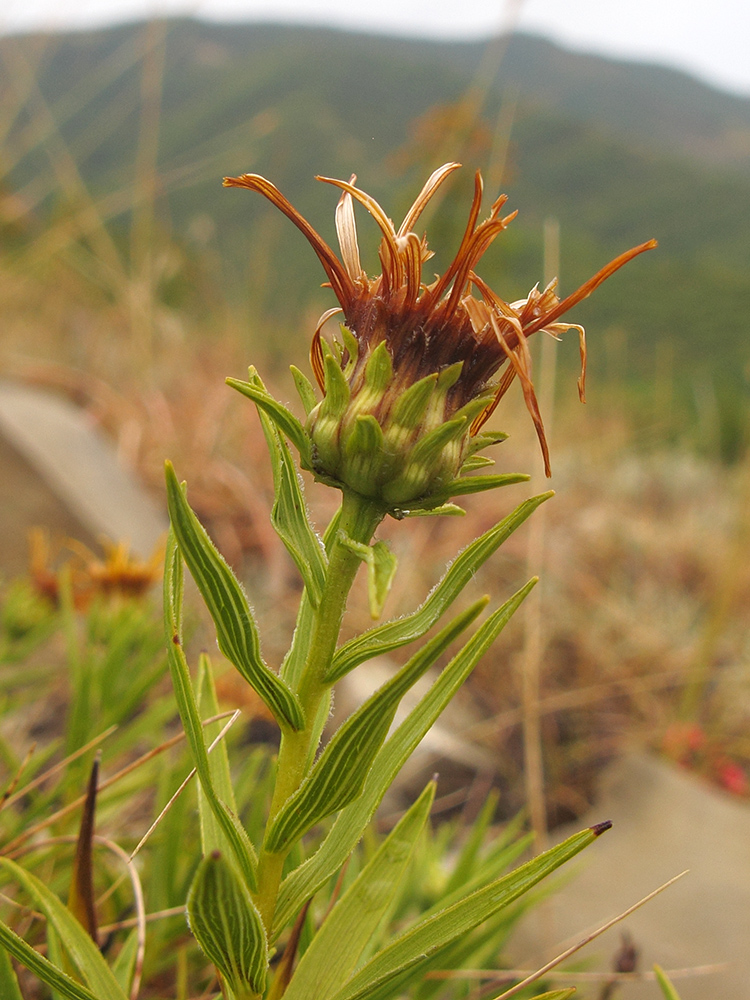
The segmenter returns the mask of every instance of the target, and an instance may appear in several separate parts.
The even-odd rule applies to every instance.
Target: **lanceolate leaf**
[[[28,944],[4,923],[0,920],[0,946],[13,956],[39,979],[51,987],[66,1000],[102,1000],[102,999],[64,973]],[[2,1000],[23,1000],[19,991],[16,995],[12,991],[18,984],[9,962],[6,957],[7,966],[2,965],[4,960],[0,957],[0,985],[3,989]],[[11,983],[6,994],[5,990],[7,983]],[[6,979],[9,974],[12,978]]]
[[[98,1000],[128,1000],[99,950],[85,930],[67,908],[45,884],[9,859],[1,856],[0,864],[5,870],[22,884],[32,897],[34,904],[42,910],[65,945],[67,951],[83,977],[92,993],[78,994],[88,1000],[92,995]],[[26,965],[28,959],[20,954],[16,942],[12,942],[6,932],[0,935],[1,943]],[[29,966],[33,972],[49,984],[50,969],[46,966]],[[54,988],[65,995],[61,985],[54,983]],[[76,995],[69,991],[68,996]],[[65,982],[68,976],[60,981]]]
[[[282,807],[268,834],[265,849],[272,852],[285,849],[316,822],[345,806],[359,795],[375,757],[386,737],[400,700],[458,635],[468,627],[486,605],[486,598],[477,602],[456,618],[407,662],[403,668],[367,700],[336,732],[300,788]]]
[[[226,383],[250,399],[265,411],[279,429],[292,443],[299,452],[302,463],[305,468],[309,468],[310,458],[310,440],[301,423],[289,410],[271,396],[265,389],[261,389],[250,382],[245,382],[232,378],[227,378]],[[250,369],[250,374],[254,376],[254,369]]]
[[[226,859],[217,851],[204,858],[197,870],[188,897],[187,906],[190,928],[201,948],[227,981],[237,1000],[245,1000],[263,993],[268,963],[266,938],[261,918],[246,887]]]
[[[366,1000],[386,983],[402,972],[428,959],[434,952],[466,934],[518,898],[596,839],[603,829],[591,828],[577,834],[507,875],[472,893],[459,902],[426,920],[421,921],[407,931],[380,952],[334,995],[334,1000]]]
[[[378,618],[382,612],[383,606],[391,586],[397,567],[397,561],[395,556],[389,549],[386,543],[380,540],[371,545],[367,545],[353,540],[341,530],[340,535],[342,543],[357,555],[367,565],[368,593],[370,611],[372,618]]]
[[[112,965],[113,974],[125,992],[129,994],[132,984],[138,955],[139,937],[137,926],[131,932],[126,939]]]
[[[464,516],[466,511],[457,505],[450,503],[445,503],[435,507],[427,508],[415,508],[417,509],[402,512],[402,516],[411,518],[415,517],[438,516]]]
[[[230,814],[236,816],[237,811],[229,764],[226,742],[222,739],[208,757],[208,764],[211,776],[211,783],[217,797],[227,808]],[[198,801],[202,848],[202,852],[205,856],[215,850],[226,851],[232,849],[199,782]],[[196,707],[202,717],[211,717],[219,715],[219,708],[210,658],[204,652],[199,659]],[[221,723],[217,722],[202,728],[204,740],[210,744],[221,730]]]
[[[241,586],[189,506],[170,463],[166,463],[167,498],[171,522],[181,552],[214,620],[219,647],[260,696],[272,712],[280,725],[287,725],[296,730],[303,728],[304,720],[302,710],[295,696],[278,676],[270,670],[261,657],[257,626]]]
[[[309,415],[318,402],[314,387],[308,378],[295,366],[291,364],[290,369],[299,395],[305,410],[306,415]]]
[[[553,494],[549,492],[528,500],[520,505],[506,518],[473,542],[457,557],[425,602],[412,614],[376,627],[344,644],[336,653],[326,680],[332,684],[359,664],[372,657],[383,654],[418,639],[430,629],[458,595],[477,570],[536,508]]]
[[[661,967],[655,964],[654,969],[657,981],[666,1000],[680,1000],[677,992],[671,981]]]
[[[4,936],[0,933],[0,995],[6,1000],[23,1000],[23,999],[15,972],[12,966],[9,955],[3,946]],[[1,925],[6,930],[5,925]]]
[[[255,889],[256,883],[254,851],[247,835],[236,816],[218,796],[213,784],[201,720],[196,703],[187,662],[182,649],[181,622],[182,588],[182,563],[173,530],[169,531],[165,555],[164,598],[165,627],[169,666],[178,708],[202,790],[220,828],[230,845],[236,861],[249,886]]]
[[[452,497],[471,494],[528,481],[529,475],[511,473],[505,474],[460,477],[447,484],[444,491],[446,495]]]
[[[306,951],[284,996],[285,1000],[327,1000],[355,969],[362,953],[398,890],[415,845],[427,820],[434,796],[435,786],[432,781],[392,831],[334,908]]]
[[[447,665],[429,690],[383,746],[375,758],[360,796],[342,811],[322,845],[313,856],[288,875],[282,884],[274,922],[274,937],[291,920],[302,905],[340,868],[356,845],[379,803],[405,762],[500,633],[536,582],[534,578],[482,624],[460,652]]]
[[[320,539],[316,535],[308,519],[305,502],[298,476],[290,451],[275,425],[259,405],[258,412],[271,457],[274,482],[274,501],[271,518],[273,526],[299,569],[314,608],[318,606],[325,580],[326,560]],[[256,384],[258,388],[265,389],[260,379],[251,368],[251,384]]]
[[[291,646],[282,663],[280,670],[280,676],[293,691],[297,690],[306,659],[308,655],[313,632],[314,618],[314,610],[311,605],[308,594],[303,592],[301,599]],[[337,534],[340,515],[340,508],[332,519],[324,534],[323,542],[326,553],[330,554],[330,548]]]

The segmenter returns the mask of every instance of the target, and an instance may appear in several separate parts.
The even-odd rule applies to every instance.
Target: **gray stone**
[[[686,876],[578,954],[598,957],[594,967],[606,970],[618,947],[622,928],[627,930],[640,950],[639,970],[646,971],[656,962],[666,969],[725,963],[725,970],[674,982],[682,1000],[747,1000],[750,996],[750,805],[660,759],[634,752],[605,771],[596,808],[576,826],[576,830],[610,818],[614,825],[579,857],[576,876],[543,907],[529,915],[515,939],[513,961],[526,969],[554,956],[556,942],[570,943],[614,916],[681,871],[690,870]],[[633,983],[624,985],[616,995],[624,1000],[654,1000],[663,996],[655,983]],[[559,839],[574,831],[565,830]]]
[[[167,519],[127,471],[120,466],[113,447],[85,412],[65,399],[29,386],[4,381],[0,383],[0,566],[6,576],[22,572],[28,565],[26,535],[29,528],[38,525],[49,528],[53,534],[74,536],[90,546],[103,536],[112,541],[128,541],[134,555],[144,558],[149,555],[167,529]]]

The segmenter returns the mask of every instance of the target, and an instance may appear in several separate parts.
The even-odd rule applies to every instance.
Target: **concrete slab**
[[[527,969],[553,956],[560,940],[568,943],[622,911],[669,878],[688,868],[688,875],[579,954],[600,956],[595,968],[606,969],[618,948],[622,929],[627,929],[640,951],[639,970],[644,971],[657,962],[664,968],[680,968],[726,962],[726,971],[675,982],[682,1000],[748,1000],[750,996],[750,804],[711,786],[659,758],[633,752],[604,773],[597,807],[577,825],[576,829],[610,818],[614,826],[581,856],[576,877],[545,906],[527,918],[515,940],[512,961]],[[624,1000],[655,1000],[663,995],[653,982],[624,985],[616,995]],[[560,840],[573,830],[560,831]]]
[[[114,448],[84,412],[67,400],[39,389],[7,381],[0,382],[0,566],[7,575],[19,572],[27,566],[26,533],[31,526],[41,525],[61,534],[71,534],[90,545],[102,535],[113,541],[128,540],[134,555],[144,558],[150,554],[168,527],[166,517],[145,493],[130,474],[119,465]]]

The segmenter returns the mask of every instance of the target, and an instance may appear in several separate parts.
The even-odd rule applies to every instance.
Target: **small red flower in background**
[[[709,780],[714,784],[735,795],[746,797],[750,796],[750,780],[744,768],[727,754],[719,740],[709,737],[703,728],[697,722],[676,722],[668,727],[662,741],[662,750],[665,755],[683,767]]]
[[[747,775],[741,766],[735,762],[725,758],[718,763],[715,773],[719,784],[728,791],[736,795],[743,796],[750,794],[750,782]]]

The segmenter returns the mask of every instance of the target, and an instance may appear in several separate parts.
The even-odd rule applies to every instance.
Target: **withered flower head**
[[[311,364],[324,398],[309,415],[307,428],[312,440],[312,466],[320,477],[383,503],[388,508],[431,506],[462,490],[450,491],[467,457],[498,438],[478,433],[517,376],[541,444],[546,472],[550,473],[548,449],[532,380],[527,337],[540,330],[555,336],[573,327],[579,333],[582,368],[578,391],[583,400],[586,357],[583,327],[561,321],[561,317],[631,258],[656,245],[653,239],[617,257],[564,300],[557,298],[554,280],[542,292],[536,286],[524,300],[508,303],[493,292],[474,270],[482,255],[516,215],[501,216],[507,196],[498,197],[485,220],[478,223],[483,189],[481,174],[476,172],[474,194],[465,231],[453,263],[429,284],[423,282],[422,267],[432,256],[425,239],[414,232],[418,218],[441,184],[460,164],[448,162],[431,175],[398,229],[373,198],[355,186],[356,176],[347,181],[318,177],[342,190],[334,218],[341,252],[340,259],[271,182],[256,174],[224,179],[225,186],[245,187],[263,194],[301,230],[319,258],[340,306],[323,313],[312,339]],[[353,201],[363,204],[382,232],[379,251],[382,274],[370,279],[360,263]],[[335,353],[320,334],[324,323],[337,313],[343,314],[342,339]],[[494,384],[491,380],[504,365],[504,371]]]

